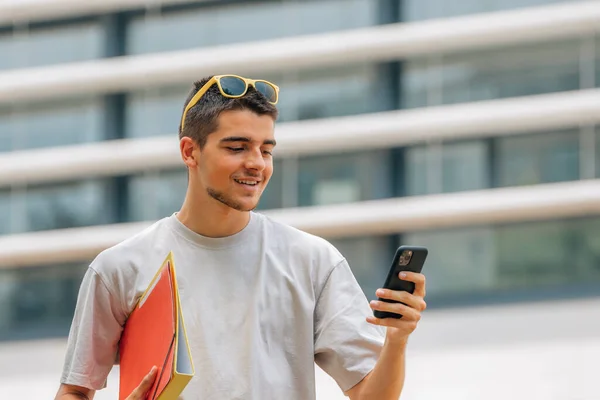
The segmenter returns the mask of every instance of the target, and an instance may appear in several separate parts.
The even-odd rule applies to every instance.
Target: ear
[[[196,157],[198,156],[198,147],[196,143],[189,137],[184,137],[180,139],[180,151],[182,159],[188,168],[195,168],[198,164]]]

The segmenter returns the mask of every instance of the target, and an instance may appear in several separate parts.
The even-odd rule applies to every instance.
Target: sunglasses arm
[[[181,129],[183,132],[185,118],[189,109],[191,109],[208,90],[211,86],[217,82],[217,79],[213,76],[192,98],[186,106],[183,113],[181,123]]]

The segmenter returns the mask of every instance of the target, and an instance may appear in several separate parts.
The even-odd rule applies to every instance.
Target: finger
[[[128,400],[135,400],[142,399],[144,395],[145,395],[152,386],[155,380],[157,371],[157,367],[153,366],[149,373],[144,377],[140,384],[136,387],[132,393],[128,398]]]
[[[379,298],[392,300],[400,302],[405,304],[419,311],[424,311],[426,308],[426,303],[423,298],[410,293],[405,291],[395,291],[387,289],[378,289],[376,294]]]
[[[404,271],[399,274],[400,279],[411,282],[415,283],[415,289],[413,293],[415,296],[425,297],[426,291],[426,279],[424,275],[420,273],[417,273],[408,271]]]
[[[374,325],[389,327],[394,328],[401,329],[408,333],[412,332],[416,329],[417,325],[417,321],[405,321],[404,319],[388,318],[381,319],[370,316],[366,318],[367,322],[368,322]]]
[[[403,320],[415,321],[419,321],[421,317],[420,312],[410,307],[403,304],[397,303],[389,303],[381,301],[374,301],[376,300],[370,302],[370,307],[374,310],[393,313],[402,315]]]

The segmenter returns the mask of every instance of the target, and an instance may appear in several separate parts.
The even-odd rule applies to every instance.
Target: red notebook
[[[119,347],[120,355],[120,377],[119,400],[125,400],[155,365],[158,369],[155,382],[147,395],[147,400],[176,400],[194,374],[194,370],[182,316],[172,254],[170,252],[127,320],[121,338]]]

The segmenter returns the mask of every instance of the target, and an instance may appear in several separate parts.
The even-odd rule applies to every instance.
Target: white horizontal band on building
[[[410,23],[393,24],[315,35],[302,36],[181,51],[112,58],[69,64],[0,72],[0,103],[11,103],[75,95],[103,94],[189,82],[216,71],[234,71],[240,74],[320,67],[358,62],[373,62],[388,61],[428,54],[435,54],[539,41],[582,37],[600,32],[600,1],[588,1],[502,12]]]
[[[427,229],[435,229],[483,224],[490,224],[600,215],[600,179],[525,187],[518,187],[425,196],[397,198],[357,203],[275,210],[264,212],[275,219],[308,232],[327,237],[346,237],[366,235],[390,234]],[[144,222],[26,233],[0,237],[0,267],[36,266],[55,263],[91,260],[98,252],[139,232],[152,222]]]
[[[381,148],[459,139],[522,134],[539,131],[576,127],[582,125],[600,123],[600,89],[588,90],[464,104],[343,117],[282,123],[276,128],[277,148],[276,155],[280,157]],[[33,184],[43,182],[80,179],[91,177],[122,175],[155,169],[171,168],[183,165],[180,158],[176,132],[168,136],[101,142],[74,146],[18,151],[0,154],[0,186]]]
[[[43,20],[49,20],[59,18],[68,18],[130,10],[142,8],[157,7],[162,5],[181,4],[194,2],[197,0],[90,0],[86,1],[78,0],[2,0],[0,3],[0,25],[16,25]]]

